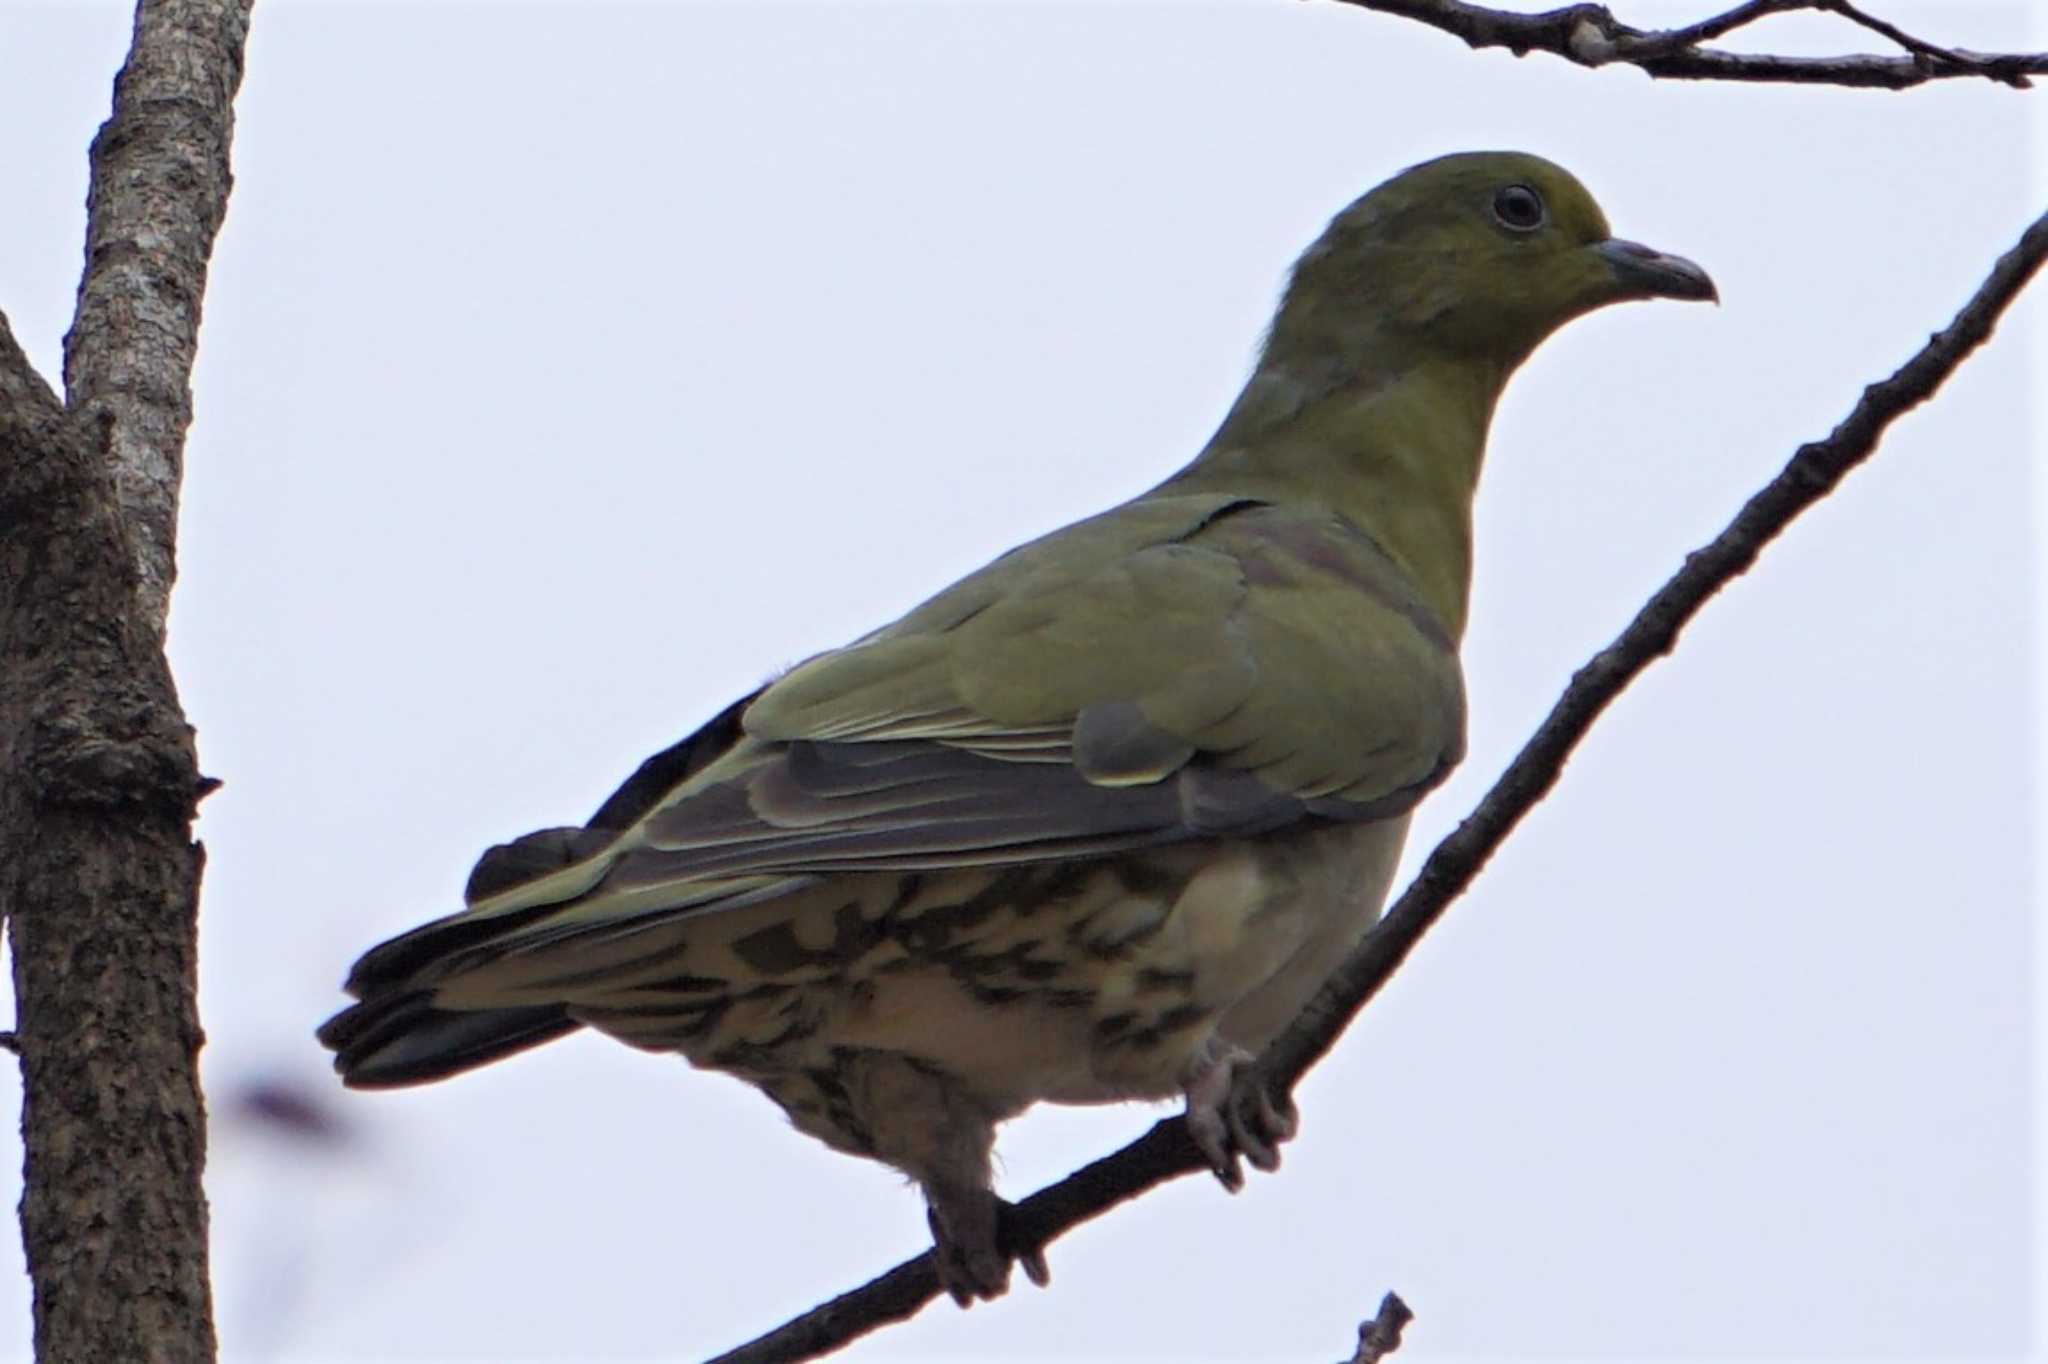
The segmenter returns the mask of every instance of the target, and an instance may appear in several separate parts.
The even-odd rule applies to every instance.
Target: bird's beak
[[[1700,266],[1682,257],[1662,253],[1641,243],[1610,238],[1590,248],[1602,258],[1627,297],[1663,297],[1685,300],[1708,300],[1718,303],[1718,293],[1713,281]]]

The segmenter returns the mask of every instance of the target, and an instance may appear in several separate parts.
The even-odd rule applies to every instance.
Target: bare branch
[[[1842,0],[1749,0],[1721,14],[1672,30],[1643,30],[1622,22],[1604,4],[1582,3],[1534,14],[1497,10],[1459,0],[1339,0],[1354,7],[1414,20],[1459,38],[1472,48],[1505,47],[1518,57],[1541,50],[1587,68],[1618,64],[1633,65],[1650,76],[1674,79],[1821,84],[1899,90],[1942,79],[1985,79],[2016,88],[2029,88],[2031,75],[2048,74],[2048,53],[1986,54],[1938,46],[1918,39]],[[1821,58],[1738,53],[1701,45],[1768,16],[1795,11],[1832,13],[1900,45],[1906,56],[1853,53]]]
[[[1654,35],[1654,39],[1645,39],[1637,51],[1639,57],[1653,52],[1666,53],[1713,40],[1770,15],[1809,7],[1811,0],[1750,0],[1726,12],[1678,29],[1666,30]]]
[[[1801,446],[1778,476],[1752,497],[1717,538],[1692,554],[1610,645],[1578,671],[1548,717],[1473,812],[1434,850],[1414,882],[1305,1009],[1261,1056],[1255,1069],[1272,1095],[1287,1095],[1392,975],[1520,821],[1553,787],[1570,755],[1606,707],[1649,665],[1674,649],[1679,632],[1720,589],[1749,569],[1765,546],[1873,452],[1892,421],[1933,395],[1962,362],[1988,338],[2001,315],[2048,258],[2048,213],[2043,213],[1999,261],[1953,321],[1889,378],[1868,386],[1847,417],[1824,439]],[[1014,1247],[1042,1247],[1074,1227],[1168,1180],[1205,1168],[1180,1116],[1160,1120],[1139,1139],[1005,1210],[1005,1239]],[[928,1255],[924,1254],[715,1360],[710,1364],[785,1364],[820,1357],[881,1326],[910,1317],[939,1292]]]
[[[1969,65],[1969,59],[1949,49],[1930,44],[1907,33],[1887,21],[1862,11],[1847,0],[1815,0],[1815,7],[1837,14],[1855,24],[1883,36],[1909,52],[1940,62],[1960,67]]]
[[[1358,1343],[1355,1353],[1345,1364],[1378,1364],[1401,1347],[1403,1330],[1415,1315],[1397,1294],[1390,1292],[1384,1296],[1375,1318],[1361,1324],[1358,1331]]]

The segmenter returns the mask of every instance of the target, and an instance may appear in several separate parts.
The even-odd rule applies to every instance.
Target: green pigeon
[[[1243,1160],[1270,1170],[1295,1126],[1291,1107],[1232,1089],[1249,1058],[1284,1026],[1379,915],[1414,807],[1463,756],[1466,709],[1458,654],[1470,583],[1473,499],[1490,418],[1508,377],[1544,338],[1571,318],[1624,299],[1715,299],[1710,277],[1690,261],[1612,237],[1601,209],[1570,173],[1526,153],[1448,155],[1404,171],[1343,209],[1295,265],[1250,379],[1194,462],[1135,499],[1010,551],[874,633],[797,665],[644,764],[583,826],[545,830],[487,851],[467,884],[466,908],[373,948],[346,980],[355,1002],[319,1031],[348,1085],[373,1089],[437,1080],[584,1028],[752,1081],[812,1137],[905,1171],[926,1194],[939,1281],[962,1304],[1004,1292],[1014,1262],[1044,1283],[1042,1252],[1008,1244],[990,1177],[994,1127],[1036,1102],[1095,1103],[1185,1095],[1188,1130],[1219,1178],[1236,1188]]]

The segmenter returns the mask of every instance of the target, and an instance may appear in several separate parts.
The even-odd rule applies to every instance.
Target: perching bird
[[[1608,303],[1641,298],[1714,299],[1714,285],[1694,263],[1611,237],[1603,213],[1573,176],[1533,155],[1485,152],[1445,157],[1403,172],[1343,210],[1295,266],[1252,375],[1218,431],[1191,464],[1134,500],[1011,551],[882,629],[795,667],[643,765],[583,827],[545,830],[486,852],[467,885],[467,908],[372,949],[347,979],[356,1002],[320,1030],[348,1085],[373,1088],[436,1080],[586,1027],[752,1081],[815,1138],[906,1171],[926,1193],[941,1284],[962,1303],[1003,1293],[1015,1258],[1043,1283],[1043,1256],[1005,1243],[990,1173],[994,1126],[1037,1101],[1088,1103],[1185,1095],[1190,1132],[1221,1179],[1235,1187],[1241,1157],[1270,1170],[1294,1117],[1252,1096],[1229,1103],[1237,1068],[1282,1028],[1380,912],[1413,807],[1463,756],[1465,705],[1457,650],[1467,614],[1474,491],[1492,410],[1511,372],[1562,323]]]

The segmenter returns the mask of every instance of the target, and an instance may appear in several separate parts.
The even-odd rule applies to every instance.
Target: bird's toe
[[[1212,1172],[1230,1193],[1244,1187],[1243,1161],[1266,1173],[1280,1168],[1280,1146],[1298,1132],[1298,1117],[1290,1099],[1273,1097],[1255,1077],[1249,1052],[1214,1039],[1191,1062],[1184,1087],[1187,1100],[1186,1121],[1190,1135]]]
[[[1013,1263],[1021,1266],[1030,1282],[1044,1288],[1051,1280],[1043,1246],[1021,1242],[1008,1218],[1011,1207],[987,1189],[936,1196],[928,1189],[928,1222],[934,1237],[933,1263],[942,1288],[963,1308],[981,1300],[993,1300],[1007,1292]]]

